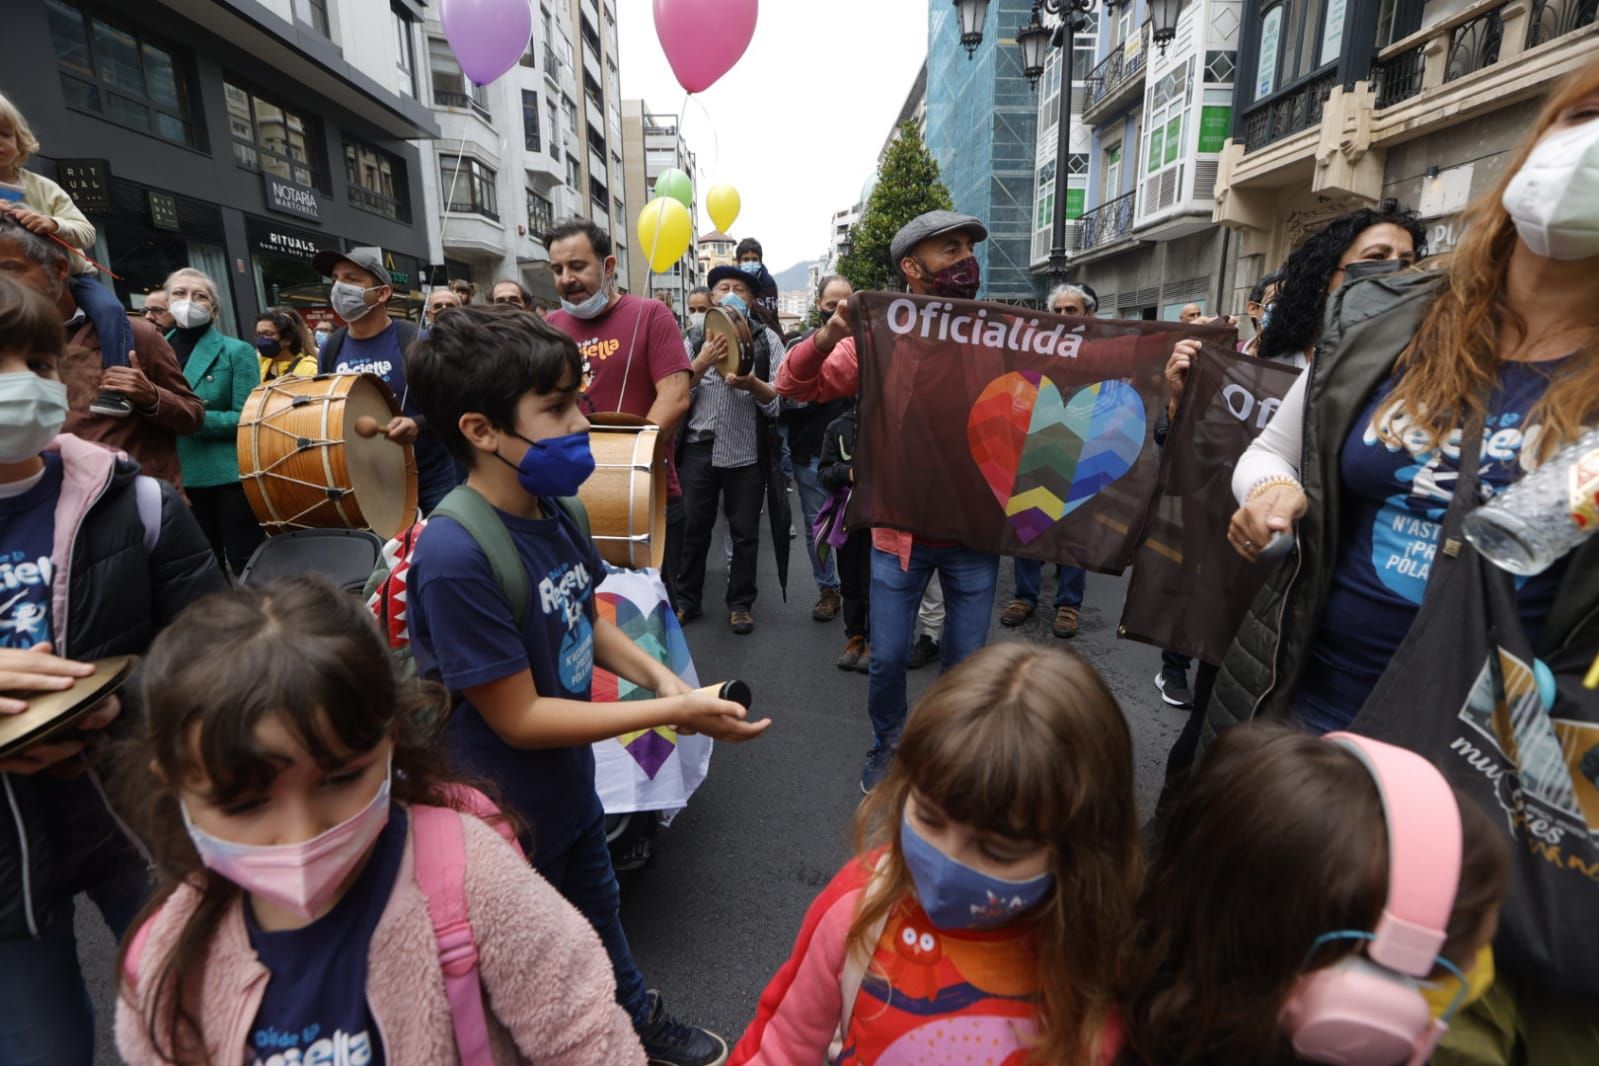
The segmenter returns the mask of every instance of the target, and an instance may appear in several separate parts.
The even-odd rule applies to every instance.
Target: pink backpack
[[[466,855],[461,813],[472,814],[490,824],[522,855],[522,850],[510,825],[492,801],[475,789],[458,785],[449,790],[456,807],[414,806],[409,809],[412,825],[415,881],[427,900],[452,1019],[460,1066],[494,1066],[478,970],[479,954],[470,920],[466,888]],[[136,987],[140,957],[154,920],[154,915],[134,932],[125,957],[124,976],[130,987]]]

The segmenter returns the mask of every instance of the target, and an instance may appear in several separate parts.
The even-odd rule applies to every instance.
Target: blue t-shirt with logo
[[[250,1027],[245,1061],[256,1066],[311,1066],[318,1063],[345,1066],[383,1066],[386,1053],[366,1000],[367,970],[370,941],[393,890],[404,853],[408,820],[405,809],[395,804],[362,872],[330,912],[300,929],[267,932],[258,926],[249,907],[245,907],[246,926],[252,948],[271,975],[255,1018]]]
[[[0,647],[24,649],[51,639],[51,589],[54,566],[52,556],[55,527],[55,508],[62,484],[62,467],[59,453],[44,453],[44,469],[36,483],[19,494],[0,499]]]
[[[1391,378],[1380,386],[1350,432],[1340,454],[1340,472],[1345,488],[1339,555],[1322,620],[1296,694],[1296,708],[1302,720],[1321,731],[1342,728],[1353,719],[1407,633],[1420,606],[1458,476],[1461,431],[1457,430],[1439,448],[1420,429],[1407,429],[1408,415],[1386,402],[1397,380]],[[1478,471],[1481,486],[1501,492],[1535,464],[1541,427],[1528,424],[1528,416],[1563,361],[1506,364],[1488,407]],[[1535,645],[1558,588],[1563,564],[1518,582],[1518,603],[1527,637]],[[1373,424],[1375,416],[1392,426],[1403,445],[1383,442]]]
[[[319,370],[324,373],[372,373],[382,378],[400,402],[404,413],[411,418],[421,420],[423,416],[407,388],[405,362],[397,328],[391,319],[390,324],[373,338],[357,339],[346,332],[335,356],[331,360],[319,351]],[[461,480],[456,465],[436,435],[424,428],[415,442],[414,449],[418,467],[419,496],[425,512]]]
[[[495,511],[508,530],[531,586],[525,623],[520,627],[482,549],[464,527],[446,516],[432,517],[418,542],[407,581],[409,623],[419,671],[457,693],[529,670],[540,696],[589,700],[594,662],[595,588],[603,573],[600,560],[571,519],[551,500],[540,500],[546,518],[530,519]],[[495,782],[503,798],[532,828],[530,853],[540,868],[564,852],[602,812],[594,782],[594,758],[590,745],[533,749],[514,748],[499,737],[470,701],[463,699],[449,718],[448,743],[452,761],[461,772]]]

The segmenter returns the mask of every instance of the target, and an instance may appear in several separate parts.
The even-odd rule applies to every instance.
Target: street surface
[[[719,605],[726,585],[720,533],[713,538],[705,596],[706,615],[686,628],[702,682],[742,678],[753,687],[756,716],[771,715],[775,724],[762,738],[745,745],[718,745],[706,780],[682,815],[657,837],[654,863],[623,878],[623,917],[640,967],[674,1014],[736,1039],[752,1016],[766,981],[787,956],[807,906],[850,854],[850,819],[860,799],[857,774],[872,737],[865,709],[866,675],[837,670],[833,663],[844,642],[842,621],[821,625],[809,618],[816,596],[801,540],[794,542],[787,604],[782,603],[764,521],[756,633],[742,638],[731,634]],[[1163,705],[1151,681],[1161,666],[1156,648],[1115,638],[1126,579],[1089,574],[1080,636],[1064,643],[1089,659],[1100,671],[1125,711],[1134,734],[1140,821],[1147,819],[1159,790],[1166,751],[1175,740],[1187,712]],[[115,948],[93,905],[80,897],[77,925],[99,1031],[96,1066],[117,1064],[110,1036]],[[998,626],[998,612],[1011,596],[1011,566],[1003,562],[991,638],[1051,642],[1053,568],[1046,568],[1042,607],[1026,625],[1014,631]],[[936,678],[936,664],[910,674],[912,702]]]

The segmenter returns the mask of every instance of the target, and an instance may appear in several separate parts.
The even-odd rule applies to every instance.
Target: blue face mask
[[[761,273],[762,263],[758,260],[752,260],[739,263],[739,269],[748,275],[757,276]]]
[[[1026,881],[1012,881],[989,876],[953,860],[918,834],[907,819],[902,820],[900,839],[903,854],[914,883],[918,901],[934,925],[943,930],[986,929],[1001,926],[1035,906],[1053,887],[1053,873],[1046,872]]]
[[[735,311],[745,317],[749,317],[749,308],[742,298],[735,293],[730,292],[723,295],[719,302],[719,306]]]
[[[535,497],[546,498],[572,496],[594,471],[596,464],[591,450],[589,432],[584,432],[534,441],[512,432],[530,445],[518,464],[513,464],[496,452],[495,456],[516,469],[519,483],[526,492]]]
[[[579,303],[572,303],[562,297],[561,304],[563,310],[577,318],[587,320],[595,318],[606,309],[610,298],[606,288],[603,284],[600,289],[586,299]]]

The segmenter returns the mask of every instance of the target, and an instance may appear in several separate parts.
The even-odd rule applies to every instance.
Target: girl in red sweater
[[[865,802],[857,818],[858,853],[811,906],[791,956],[761,997],[758,1014],[734,1052],[730,1063],[949,1064],[1099,1064],[1113,1061],[1121,1042],[1112,1000],[1117,956],[1124,944],[1140,869],[1130,731],[1113,697],[1093,669],[1068,652],[1016,644],[990,645],[935,683],[910,717],[890,774]]]

